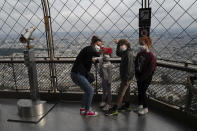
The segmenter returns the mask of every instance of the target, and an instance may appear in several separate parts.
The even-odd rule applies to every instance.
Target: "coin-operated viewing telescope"
[[[43,113],[44,115],[44,106],[46,102],[44,101],[40,101],[39,98],[39,92],[38,85],[37,74],[36,63],[34,55],[35,53],[31,44],[30,46],[30,41],[35,39],[32,36],[33,32],[35,31],[35,27],[32,27],[25,30],[27,31],[23,34],[21,34],[20,41],[21,42],[24,44],[25,44],[24,57],[24,64],[26,65],[28,72],[29,83],[30,89],[30,99],[22,99],[18,100],[17,104],[18,110],[18,114],[21,120],[27,117],[28,119],[32,117],[41,116]]]
[[[31,40],[34,40],[33,36],[32,38],[32,34],[35,30],[35,27],[31,27],[25,30],[27,31],[23,34],[22,33],[20,38],[21,39],[19,39],[21,43],[27,43]]]
[[[29,82],[30,88],[30,95],[32,100],[37,100],[38,98],[38,87],[37,74],[35,58],[35,53],[33,49],[33,47],[34,46],[30,45],[30,40],[34,40],[34,37],[33,39],[32,35],[35,30],[35,27],[31,27],[25,30],[27,31],[23,34],[21,34],[20,41],[27,46],[24,47],[26,47],[24,51],[24,63],[27,67],[28,71]]]

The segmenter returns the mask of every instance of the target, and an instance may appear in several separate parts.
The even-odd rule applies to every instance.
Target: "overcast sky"
[[[135,29],[138,29],[138,11],[141,6],[141,0],[78,0],[49,0],[51,8],[51,14],[53,25],[53,31],[63,32],[68,31],[74,32],[78,31],[111,30],[122,30],[127,31]],[[42,6],[40,0],[0,0],[0,34],[9,33],[10,31],[14,33],[18,32],[19,33],[23,31],[25,26],[26,27],[34,25],[39,29],[36,31],[44,31],[44,26],[42,22],[43,18]],[[193,21],[197,19],[196,7],[197,9],[197,4],[196,0],[150,0],[153,14],[152,19],[152,28],[158,27],[157,29],[163,28],[163,26],[168,29],[178,18],[178,24],[173,25],[173,28],[184,28],[192,29],[197,28],[197,21]],[[161,19],[163,21],[160,23]],[[162,7],[159,5],[162,4]],[[185,13],[185,9],[187,12]],[[166,12],[170,12],[169,14]],[[183,13],[185,14],[182,16]],[[178,2],[178,4],[175,3]],[[189,28],[188,27],[191,24]]]

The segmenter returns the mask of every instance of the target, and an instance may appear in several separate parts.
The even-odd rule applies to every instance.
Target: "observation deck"
[[[192,78],[196,76],[197,72],[197,17],[196,13],[197,1],[193,0],[185,1],[187,0],[32,0],[1,0],[0,3],[0,131],[56,131],[106,131],[115,130],[120,131],[124,130],[133,131],[197,131],[197,89],[195,83],[191,82]],[[138,45],[139,36],[143,35],[140,30],[146,30],[148,35],[152,38],[153,47],[151,50],[157,58],[157,65],[152,82],[148,89],[149,102],[150,112],[145,116],[139,116],[132,111],[129,113],[121,113],[116,117],[106,117],[98,107],[102,94],[101,79],[98,73],[97,67],[93,65],[91,71],[95,76],[97,80],[91,85],[95,88],[95,92],[92,107],[100,114],[96,117],[85,117],[79,114],[80,101],[83,93],[78,86],[73,83],[70,77],[70,72],[75,59],[80,50],[90,44],[90,40],[93,35],[99,36],[102,40],[104,45],[113,49],[112,59],[111,61],[114,66],[112,80],[112,86],[113,102],[116,98],[117,94],[117,90],[120,84],[119,71],[120,58],[117,57],[115,53],[116,48],[114,40],[123,38],[129,40],[135,56],[138,51]],[[31,99],[31,80],[24,55],[24,51],[28,46],[20,41],[21,36],[26,33],[25,30],[30,27],[35,27],[35,31],[31,35],[35,38],[27,39],[35,54],[36,78],[39,95],[40,100],[46,101],[50,108],[42,118],[35,121],[10,121],[10,119],[17,115],[17,101],[20,99]],[[150,22],[148,27],[143,26],[148,24],[142,22],[143,28],[140,25],[139,9],[150,9]],[[136,107],[137,97],[137,86],[135,77],[130,85],[131,91],[130,93],[131,97],[132,110]]]

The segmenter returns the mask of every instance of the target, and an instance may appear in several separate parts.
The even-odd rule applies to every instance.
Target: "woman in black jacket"
[[[91,111],[90,108],[92,101],[94,93],[94,90],[92,86],[91,88],[91,81],[89,78],[89,73],[91,69],[92,63],[92,58],[95,57],[99,57],[100,55],[100,48],[102,44],[102,40],[95,36],[93,36],[91,41],[91,45],[89,46],[87,46],[81,50],[76,59],[72,68],[71,73],[71,78],[75,84],[77,84],[84,92],[83,98],[82,101],[82,106],[80,109],[80,113],[85,115],[88,116],[96,116],[97,114],[97,112]]]

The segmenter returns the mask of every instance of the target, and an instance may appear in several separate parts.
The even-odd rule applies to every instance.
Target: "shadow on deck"
[[[20,123],[12,122],[8,122],[7,120],[10,114],[16,113],[16,105],[17,99],[0,99],[0,131],[197,131],[193,127],[183,122],[173,118],[169,115],[164,114],[164,113],[157,110],[151,109],[149,113],[145,116],[139,116],[133,112],[127,113],[119,113],[119,115],[114,117],[107,117],[102,113],[98,107],[98,103],[94,103],[93,106],[94,109],[100,113],[97,117],[85,117],[79,114],[79,110],[80,104],[79,102],[73,102],[69,101],[59,102],[51,112],[43,119],[37,124]]]

